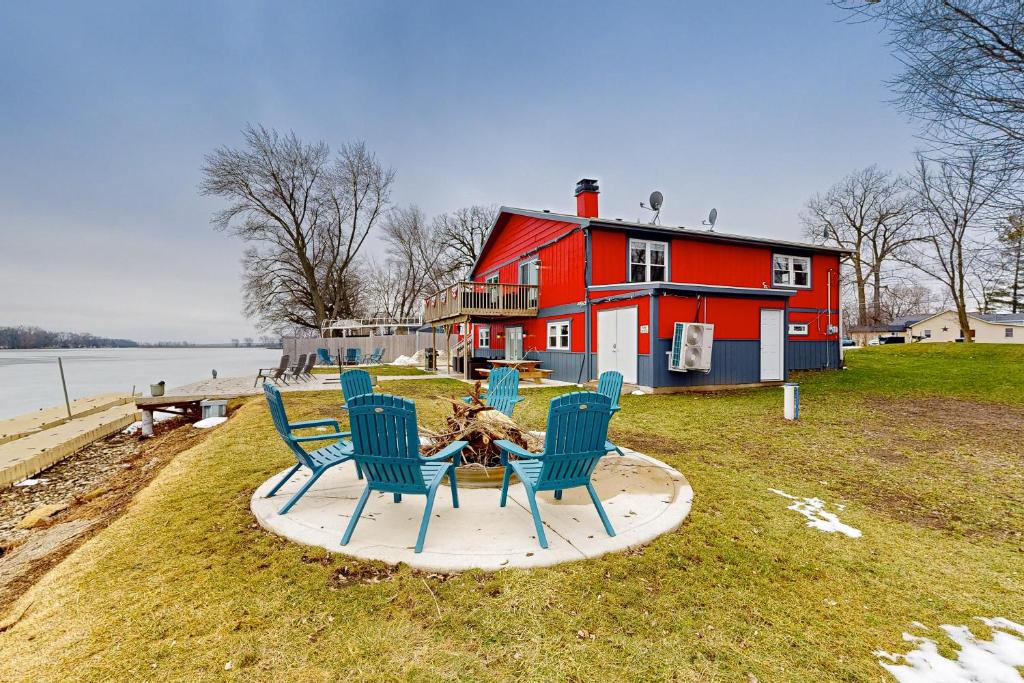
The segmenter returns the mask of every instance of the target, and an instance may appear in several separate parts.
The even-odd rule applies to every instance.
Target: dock
[[[254,386],[252,376],[235,377],[211,378],[166,390],[163,396],[136,397],[135,406],[142,412],[143,436],[152,436],[153,412],[161,412],[183,415],[193,419],[201,417],[201,401],[228,400],[250,396],[258,396],[263,394],[262,384]],[[281,392],[308,392],[328,390],[340,390],[337,375],[314,374],[311,379],[298,380],[292,379],[287,384],[283,382],[276,385]]]
[[[92,443],[124,429],[140,418],[140,411],[133,405],[131,395],[106,394],[71,402],[71,418],[67,414],[67,406],[62,406],[44,409],[10,419],[0,420],[0,487],[5,487],[36,474]]]

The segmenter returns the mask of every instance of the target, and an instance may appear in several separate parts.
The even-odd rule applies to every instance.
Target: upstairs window
[[[667,280],[668,270],[668,244],[663,242],[629,239],[629,282],[658,282]]]
[[[810,288],[810,277],[811,261],[809,257],[791,256],[775,254],[773,258],[772,285],[790,288]]]

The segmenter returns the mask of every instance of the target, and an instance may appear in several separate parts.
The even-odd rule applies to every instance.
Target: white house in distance
[[[939,313],[909,316],[895,320],[891,324],[857,327],[850,328],[850,334],[858,344],[863,345],[878,337],[901,337],[907,342],[953,342],[964,339],[956,311],[947,310]],[[1011,343],[1024,344],[1024,313],[984,313],[970,312],[972,338],[979,343]]]

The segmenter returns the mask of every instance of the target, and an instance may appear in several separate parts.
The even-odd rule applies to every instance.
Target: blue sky
[[[220,202],[197,194],[203,155],[220,145],[236,145],[247,121],[333,144],[361,139],[398,173],[393,198],[400,204],[417,204],[430,215],[479,202],[572,211],[574,183],[583,175],[601,180],[601,215],[636,219],[651,189],[664,192],[663,223],[695,225],[717,206],[720,231],[800,238],[799,212],[806,199],[854,169],[874,163],[899,171],[909,167],[916,144],[913,126],[889,103],[884,81],[898,69],[877,26],[842,24],[838,10],[815,0],[781,0],[777,2],[667,3],[308,2],[304,3],[6,3],[0,18],[0,325],[20,323],[141,339],[224,340],[253,333],[240,311],[240,241],[211,229],[208,219]]]

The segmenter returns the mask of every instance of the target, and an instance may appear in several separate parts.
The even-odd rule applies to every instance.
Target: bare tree
[[[433,230],[439,241],[451,253],[454,267],[458,270],[460,277],[465,277],[477,260],[485,240],[498,214],[498,208],[493,205],[475,205],[437,216],[433,222]]]
[[[891,32],[891,47],[904,68],[891,84],[903,109],[925,122],[925,135],[938,143],[952,143],[983,151],[986,156],[1001,158],[1019,169],[1024,167],[1024,3],[1004,0],[834,0],[833,4],[847,11],[853,21],[878,20]]]
[[[241,149],[222,147],[206,157],[202,193],[227,199],[230,204],[212,218],[216,228],[230,231],[251,243],[243,255],[245,313],[256,320],[262,329],[280,329],[288,325],[316,329],[329,319],[351,315],[358,303],[354,262],[365,240],[388,207],[394,171],[382,167],[362,143],[344,145],[332,160],[327,143],[304,144],[292,133],[285,135],[260,127],[248,126],[243,132],[245,146]]]
[[[1009,216],[1006,222],[996,228],[997,240],[990,246],[991,251],[986,253],[986,260],[994,281],[986,302],[994,309],[1006,309],[1013,313],[1024,312],[1024,215],[1015,212]]]
[[[919,154],[915,182],[917,195],[925,229],[924,239],[913,247],[907,261],[943,285],[956,309],[965,341],[971,341],[970,320],[967,314],[970,297],[970,279],[979,254],[978,247],[991,232],[991,213],[1000,195],[1012,185],[1015,176],[1007,168],[988,166],[978,150],[971,150],[967,155],[932,162]]]
[[[849,174],[822,195],[816,195],[808,201],[802,216],[807,236],[813,241],[849,249],[851,253],[847,260],[852,272],[856,295],[858,324],[870,324],[882,321],[882,277],[885,264],[918,238],[914,223],[915,215],[914,201],[905,181],[874,165]],[[871,294],[870,309],[867,304],[869,287]]]
[[[921,284],[910,282],[897,282],[891,285],[883,285],[881,298],[882,314],[884,320],[890,321],[915,314],[934,312],[938,309],[935,293],[928,287]]]

